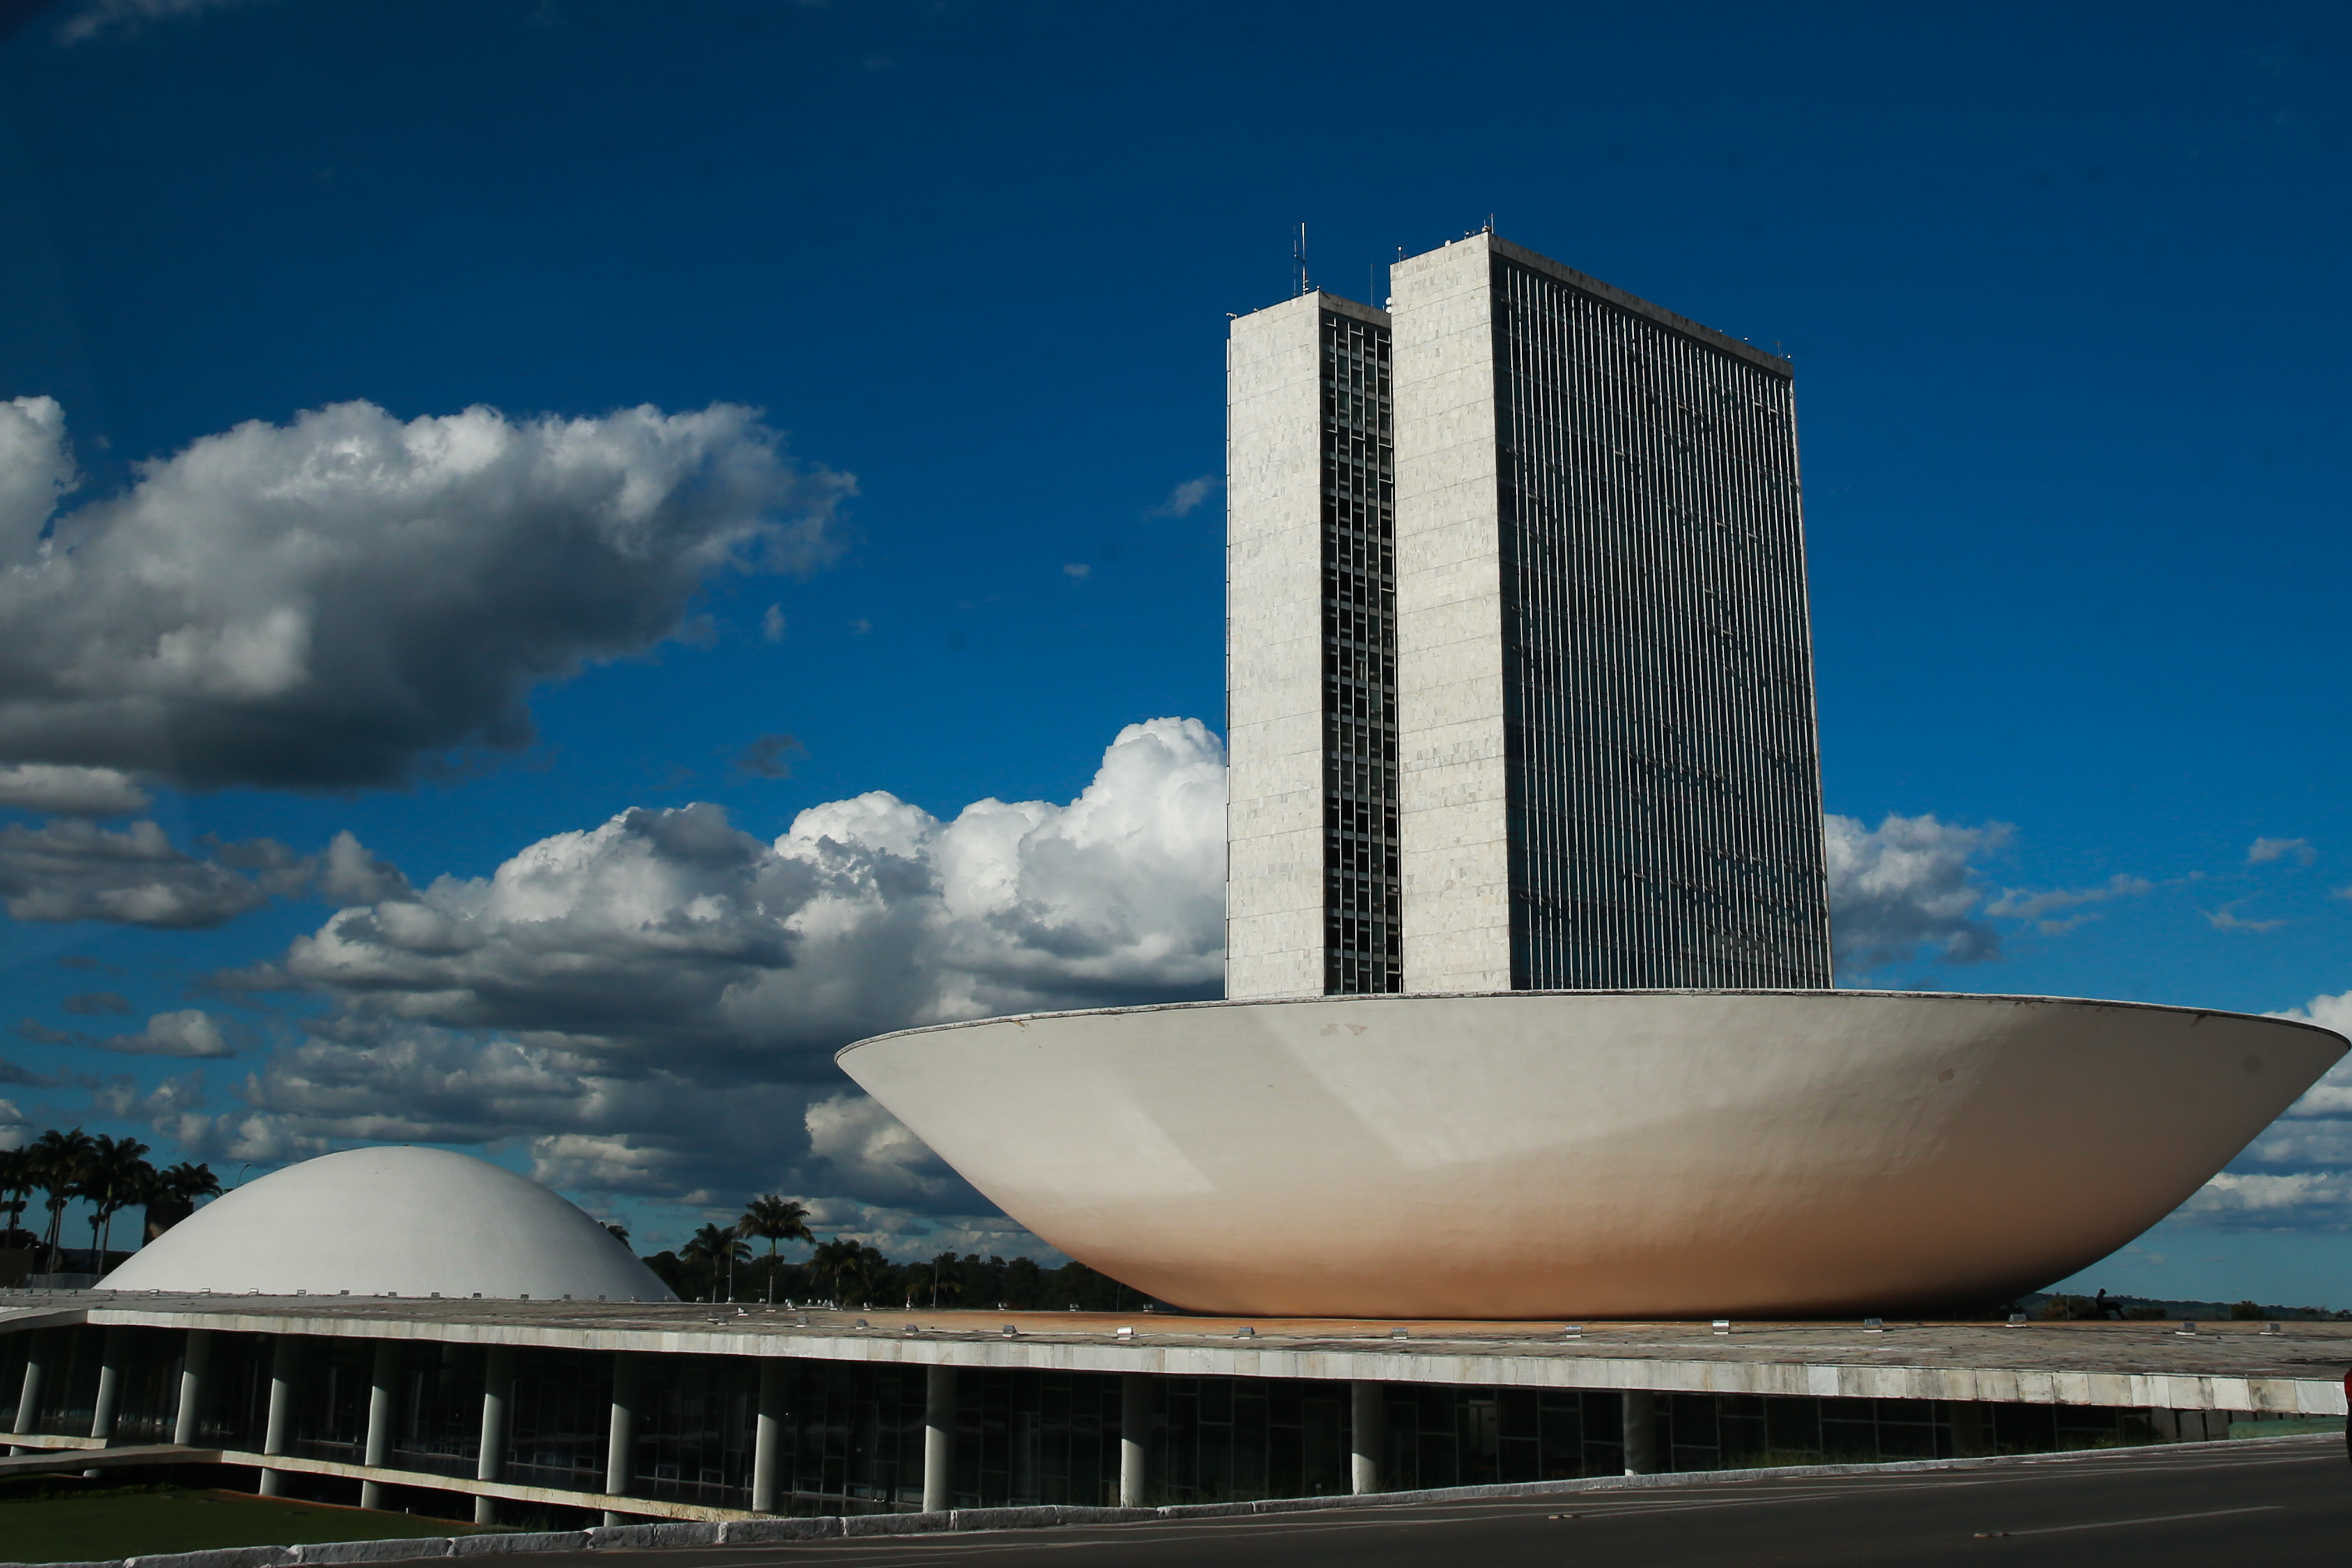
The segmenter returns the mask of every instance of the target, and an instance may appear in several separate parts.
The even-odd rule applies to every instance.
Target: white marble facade
[[[1317,996],[1324,987],[1320,500],[1320,296],[1310,293],[1235,321],[1228,343],[1227,562],[1227,715],[1229,762],[1226,996]]]
[[[1494,359],[1489,236],[1480,235],[1396,264],[1391,278],[1396,422],[1400,848],[1405,987],[1413,991],[1487,992],[1511,988],[1510,905]]]

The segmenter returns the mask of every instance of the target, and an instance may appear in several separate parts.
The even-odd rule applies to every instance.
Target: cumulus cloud
[[[362,905],[411,898],[415,890],[399,868],[370,853],[348,830],[339,832],[315,863],[315,879],[320,895],[327,900],[346,906]]]
[[[856,1190],[877,1197],[931,1199],[962,1187],[952,1170],[877,1102],[862,1094],[844,1092],[809,1105],[803,1116],[813,1152],[851,1181]]]
[[[374,856],[346,830],[317,856],[301,856],[269,838],[228,842],[207,837],[198,840],[210,858],[198,857],[173,846],[157,823],[143,820],[114,832],[83,820],[52,821],[38,827],[0,825],[0,901],[16,920],[56,923],[80,920],[184,931],[218,926],[277,896],[295,896],[312,889],[328,900],[346,905],[410,897],[413,890],[398,868]]]
[[[0,826],[0,902],[18,921],[60,922],[85,920],[163,929],[201,929],[217,926],[267,901],[268,894],[257,882],[223,865],[189,855],[172,845],[158,824],[142,820],[121,831],[109,831],[86,821],[62,820],[35,828],[15,824]]]
[[[1051,1007],[1213,996],[1222,968],[1224,770],[1219,740],[1198,721],[1168,719],[1122,730],[1083,793],[1066,804],[982,800],[946,821],[881,791],[810,808],[773,842],[738,831],[716,805],[635,811],[529,846],[485,879],[444,878],[411,894],[340,911],[273,963],[219,978],[226,988],[321,994],[331,1011],[247,1077],[238,1110],[175,1122],[173,1134],[237,1159],[289,1158],[345,1140],[523,1143],[549,1175],[574,1187],[679,1200],[751,1171],[798,1173],[801,1191],[830,1193],[884,1210],[980,1215],[986,1206],[887,1114],[843,1089],[830,1055],[848,1040],[909,1025]]]
[[[487,879],[442,879],[410,900],[340,912],[251,982],[327,991],[356,1016],[408,1018],[448,1026],[550,1032],[611,1048],[658,1046],[772,1059],[780,1049],[823,1063],[842,1041],[908,1024],[1119,998],[1147,1000],[1212,993],[1221,973],[1224,770],[1218,740],[1196,721],[1159,720],[1123,730],[1087,789],[1067,805],[982,800],[947,823],[882,791],[808,809],[772,844],[736,830],[717,805],[625,812],[596,828],[555,836],[525,848]]]
[[[1874,829],[1851,817],[1832,814],[1825,818],[1828,887],[1836,957],[1841,963],[1864,971],[1921,954],[1960,964],[1999,958],[2000,933],[1978,915],[1986,892],[1971,866],[1971,857],[2000,847],[2013,830],[2002,823],[1974,828],[1942,823],[1931,815],[1909,816],[1890,814]]]
[[[2249,847],[2246,857],[2247,864],[2262,864],[2291,858],[2302,865],[2310,866],[2316,859],[2316,851],[2306,837],[2283,838],[2258,837]]]
[[[127,775],[116,770],[40,763],[0,766],[0,807],[59,816],[111,816],[144,811],[152,803],[151,796]]]
[[[0,1151],[12,1151],[22,1148],[35,1137],[31,1123],[14,1101],[0,1098]]]
[[[33,395],[0,403],[0,569],[31,560],[37,553],[45,528],[64,496],[79,486],[79,475],[65,440],[63,407],[52,397]]]
[[[142,465],[127,492],[51,516],[72,470],[63,422],[49,399],[26,399],[0,422],[0,763],[43,763],[151,776],[184,785],[326,788],[398,784],[457,747],[520,748],[533,733],[524,702],[530,688],[677,635],[705,580],[727,569],[809,570],[835,552],[831,521],[852,479],[793,463],[752,410],[726,404],[676,415],[644,406],[595,418],[515,420],[487,407],[404,422],[363,401],[309,411],[284,426],[253,421]]]
[[[142,1031],[83,1041],[96,1048],[124,1054],[196,1058],[226,1058],[236,1054],[236,1048],[224,1031],[218,1020],[201,1009],[187,1009],[153,1015]]]

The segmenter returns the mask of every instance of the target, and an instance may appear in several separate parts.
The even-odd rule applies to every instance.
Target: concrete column
[[[611,1496],[627,1496],[632,1489],[636,1416],[639,1395],[638,1362],[630,1352],[615,1352],[614,1357],[604,1490]],[[604,1516],[606,1525],[626,1523],[625,1515],[608,1510]],[[763,1415],[762,1442],[765,1437]],[[763,1414],[765,1405],[763,1379]]]
[[[40,1403],[44,1389],[47,1364],[52,1337],[49,1333],[37,1331],[28,1336],[27,1357],[14,1429],[18,1434],[31,1435],[37,1431]],[[18,1455],[35,1451],[12,1445],[10,1454]]]
[[[1350,1384],[1350,1476],[1352,1491],[1359,1495],[1379,1492],[1382,1488],[1381,1465],[1385,1446],[1385,1391],[1382,1383],[1360,1380]]]
[[[787,1413],[784,1407],[787,1365],[780,1357],[764,1357],[759,1369],[758,1412],[752,1468],[751,1507],[755,1513],[779,1511],[778,1489],[783,1422]]]
[[[105,1330],[99,1384],[94,1403],[90,1436],[110,1446],[119,1411],[123,1365],[129,1348],[128,1333],[121,1326],[110,1326]]]
[[[957,1405],[955,1368],[933,1365],[926,1370],[926,1416],[923,1468],[922,1510],[930,1513],[950,1509],[954,1472],[954,1445]]]
[[[213,1331],[193,1327],[187,1331],[174,1420],[173,1441],[181,1446],[194,1446],[199,1434]]]
[[[370,1467],[388,1467],[395,1410],[400,1344],[393,1340],[381,1340],[374,1347],[362,1463]],[[363,1509],[375,1510],[383,1507],[383,1484],[373,1480],[362,1480],[360,1503]]]
[[[1143,1507],[1147,1490],[1150,1401],[1149,1373],[1122,1373],[1121,1380],[1119,1507]]]
[[[1661,1433],[1657,1416],[1655,1394],[1645,1391],[1626,1391],[1622,1395],[1622,1439],[1624,1473],[1631,1476],[1658,1473],[1664,1468],[1660,1449]]]
[[[299,1342],[293,1335],[280,1334],[274,1337],[270,1387],[267,1410],[262,1454],[272,1457],[285,1452],[289,1436],[299,1351]],[[278,1496],[281,1482],[279,1471],[265,1466],[259,1477],[258,1490],[262,1496]]]
[[[486,1351],[482,1410],[478,1449],[477,1479],[493,1481],[501,1478],[509,1433],[511,1388],[511,1352],[504,1346],[492,1346]],[[475,1523],[482,1525],[496,1524],[496,1500],[479,1495],[475,1500]]]

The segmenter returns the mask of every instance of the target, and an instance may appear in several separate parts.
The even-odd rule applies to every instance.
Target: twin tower
[[[1395,265],[1387,312],[1318,291],[1234,321],[1228,347],[1228,998],[1570,988],[1828,987],[1831,977],[1819,765],[1790,364],[1491,235],[1481,233]]]

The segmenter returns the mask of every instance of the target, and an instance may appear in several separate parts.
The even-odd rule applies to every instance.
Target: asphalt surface
[[[643,1558],[643,1568],[782,1568],[840,1563],[846,1568],[987,1568],[1034,1563],[1063,1568],[1151,1568],[1211,1562],[1223,1568],[1475,1563],[1484,1565],[1643,1564],[1643,1568],[1988,1563],[2006,1568],[2090,1568],[2257,1562],[2317,1563],[2352,1561],[2352,1471],[2342,1437],[2326,1436],[2042,1458],[1974,1469],[1686,1485],[1648,1489],[1113,1526],[913,1537],[841,1539],[789,1545],[532,1557],[533,1568],[617,1568]]]

